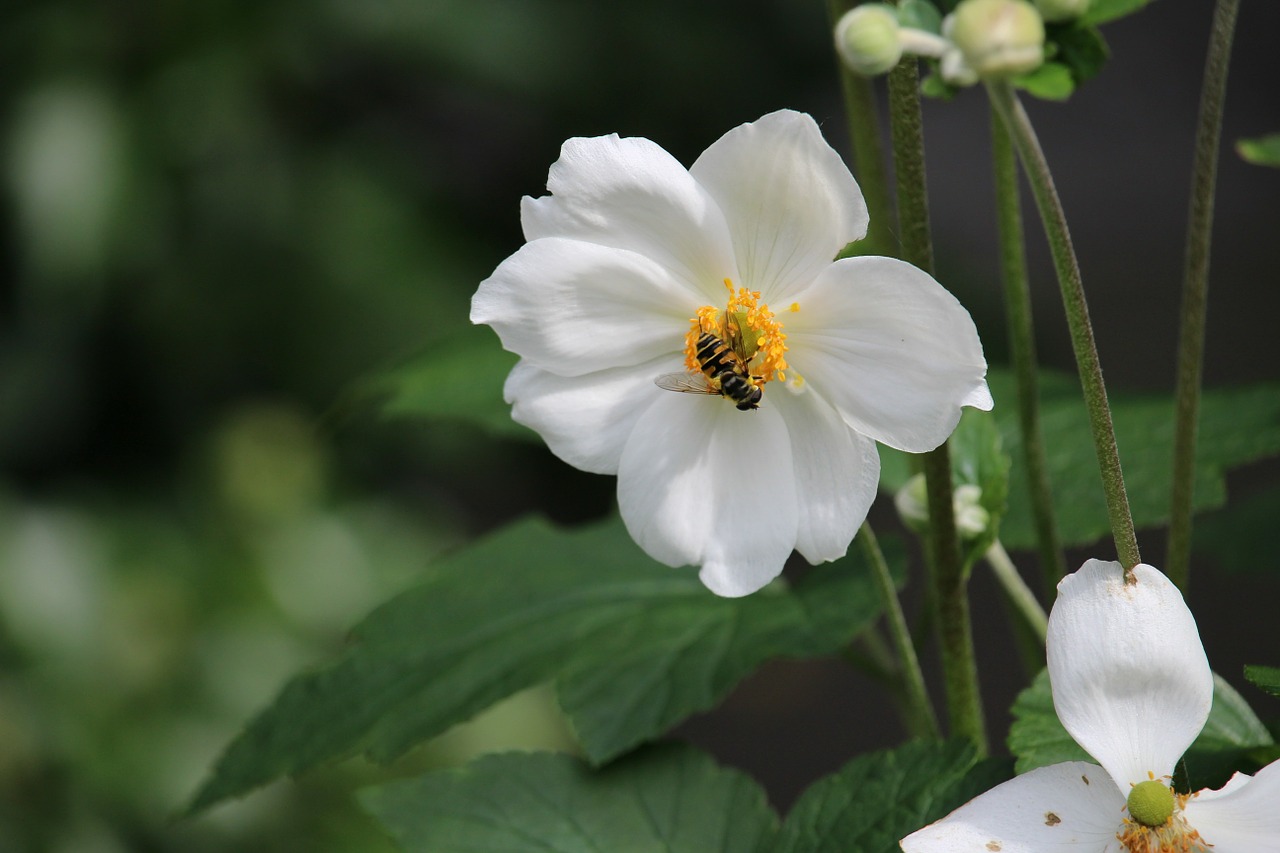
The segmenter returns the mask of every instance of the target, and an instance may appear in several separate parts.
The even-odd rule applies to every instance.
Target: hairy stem
[[[953,734],[970,738],[981,752],[988,750],[972,638],[967,589],[954,522],[950,457],[947,442],[922,457],[929,504],[928,552],[932,569],[949,718]],[[897,189],[901,258],[932,274],[933,258],[928,211],[918,70],[915,58],[909,58],[895,66],[888,79],[891,131]]]
[[[941,736],[933,706],[929,698],[920,666],[892,576],[872,528],[864,522],[857,538],[866,559],[872,569],[883,603],[889,634],[897,656],[905,692],[907,725],[911,735],[936,738]]]
[[[1169,578],[1185,592],[1189,581],[1193,492],[1207,304],[1208,275],[1217,163],[1230,52],[1240,0],[1218,0],[1215,8],[1201,96],[1193,162],[1191,199],[1189,208],[1176,387],[1174,452],[1166,572]]]
[[[891,233],[892,211],[881,136],[881,125],[874,88],[872,81],[849,70],[836,54],[852,151],[853,169],[867,204],[870,217],[867,235],[859,245],[859,251],[864,254],[885,254],[891,252]],[[833,27],[843,14],[856,4],[850,0],[827,0],[828,16]]]
[[[990,100],[1016,147],[1033,192],[1050,247],[1060,287],[1092,432],[1117,554],[1129,579],[1131,570],[1141,559],[1122,473],[1110,410],[1078,265],[1063,210],[1046,160],[1030,121],[1008,82],[996,80],[986,83]]]
[[[1025,258],[1023,224],[1017,177],[1017,162],[1010,138],[993,110],[992,121],[992,151],[1002,275],[1011,355],[1016,379],[1018,413],[1024,465],[1026,470],[1045,594],[1051,597],[1055,583],[1066,574],[1066,565],[1053,508],[1039,408],[1037,364],[1029,284]]]

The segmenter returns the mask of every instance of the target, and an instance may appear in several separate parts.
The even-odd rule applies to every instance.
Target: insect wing
[[[746,365],[750,362],[747,350],[747,342],[736,315],[731,314],[726,317],[725,324],[726,333],[723,340],[728,345],[743,373],[748,373]]]
[[[712,387],[704,374],[689,372],[676,372],[659,375],[654,381],[658,387],[666,390],[684,393],[713,394],[721,393]]]

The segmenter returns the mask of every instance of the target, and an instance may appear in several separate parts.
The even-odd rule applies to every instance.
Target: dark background
[[[347,791],[376,772],[357,764],[265,792],[196,821],[168,822],[231,733],[297,668],[324,658],[363,611],[406,584],[429,557],[527,511],[574,523],[610,511],[614,481],[572,471],[538,447],[496,442],[456,423],[381,419],[368,382],[463,327],[474,286],[520,244],[518,197],[539,194],[564,138],[613,132],[650,137],[687,163],[728,128],[783,106],[813,113],[838,151],[848,147],[823,3],[770,0],[601,4],[578,0],[359,0],[201,3],[12,2],[0,19],[0,592],[0,850],[386,849],[375,830],[349,806]],[[1171,390],[1194,122],[1211,4],[1165,2],[1103,28],[1114,57],[1070,102],[1029,104],[1071,221],[1107,378],[1113,390]],[[1275,3],[1244,2],[1229,85],[1212,267],[1206,383],[1217,386],[1277,378],[1278,172],[1243,164],[1230,142],[1280,130],[1273,38],[1280,25]],[[720,712],[693,720],[680,731],[761,779],[784,809],[804,785],[862,751],[897,743],[902,733],[875,684],[845,667],[821,662],[771,665],[743,685]],[[938,278],[973,312],[993,365],[1007,360],[995,256],[986,102],[978,90],[924,106]],[[1276,558],[1260,552],[1249,567],[1196,562],[1192,600],[1212,663],[1240,687],[1240,664],[1258,661],[1256,633],[1277,601]],[[994,743],[1003,742],[1009,703],[1025,681],[992,583],[978,572],[973,604]],[[416,756],[423,765],[454,762],[487,745],[565,743],[547,696],[539,692]],[[1034,302],[1043,364],[1074,368],[1048,255],[1029,215]],[[1275,463],[1261,463],[1232,478],[1232,498],[1261,494],[1278,479]],[[1144,558],[1160,566],[1162,531],[1143,532]],[[1071,562],[1112,553],[1106,543],[1072,554]],[[891,529],[892,510],[882,498],[872,519]]]

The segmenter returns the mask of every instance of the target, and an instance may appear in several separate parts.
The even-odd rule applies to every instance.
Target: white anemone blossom
[[[1133,570],[1133,583],[1126,583],[1119,563],[1092,560],[1062,581],[1049,621],[1047,644],[1048,665],[1055,709],[1067,732],[1099,763],[1072,761],[1034,769],[996,787],[900,842],[906,853],[1276,853],[1280,850],[1280,762],[1273,762],[1252,777],[1237,772],[1222,789],[1179,794],[1169,784],[1176,763],[1204,727],[1212,704],[1213,680],[1195,622],[1176,587],[1158,570],[1142,563]]]
[[[704,584],[724,597],[749,594],[777,577],[793,548],[814,564],[843,556],[876,493],[879,465],[875,440],[912,453],[933,450],[953,432],[963,405],[991,408],[983,351],[969,313],[930,276],[905,262],[881,257],[834,258],[848,242],[864,237],[868,220],[865,202],[850,172],[808,115],[781,110],[727,132],[687,168],[647,138],[570,138],[550,170],[547,197],[522,199],[521,220],[527,242],[480,285],[472,301],[471,320],[494,327],[505,348],[522,357],[504,386],[515,420],[537,431],[557,456],[582,470],[617,475],[620,513],[632,537],[650,556],[670,566],[699,565]]]

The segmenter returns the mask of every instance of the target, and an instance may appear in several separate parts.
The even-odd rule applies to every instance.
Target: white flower
[[[1280,849],[1280,762],[1273,762],[1253,777],[1236,773],[1222,789],[1175,795],[1167,787],[1176,762],[1203,728],[1212,704],[1212,677],[1193,618],[1176,587],[1156,569],[1143,563],[1134,568],[1135,583],[1126,584],[1120,564],[1091,560],[1059,584],[1059,594],[1049,620],[1047,653],[1055,710],[1068,733],[1101,764],[1073,761],[1035,769],[1000,785],[900,842],[906,853],[1194,853],[1277,853]],[[1144,811],[1157,816],[1146,825],[1140,819]]]
[[[648,554],[667,565],[700,565],[702,582],[719,595],[738,596],[755,591],[778,575],[793,548],[813,563],[842,557],[876,493],[879,465],[874,440],[914,453],[933,449],[952,433],[963,405],[991,408],[981,345],[967,311],[930,276],[903,262],[877,256],[832,261],[845,244],[866,234],[867,211],[856,181],[809,116],[782,110],[729,131],[687,170],[657,145],[642,138],[576,138],[565,143],[548,179],[549,196],[522,200],[522,223],[527,243],[481,284],[472,302],[471,321],[493,326],[507,349],[521,356],[504,389],[516,420],[538,431],[558,457],[583,470],[618,475],[618,501],[629,532]],[[706,386],[693,346],[701,330],[739,343],[762,397],[756,410],[743,411],[718,393],[672,394],[655,384],[656,378],[680,371]]]

